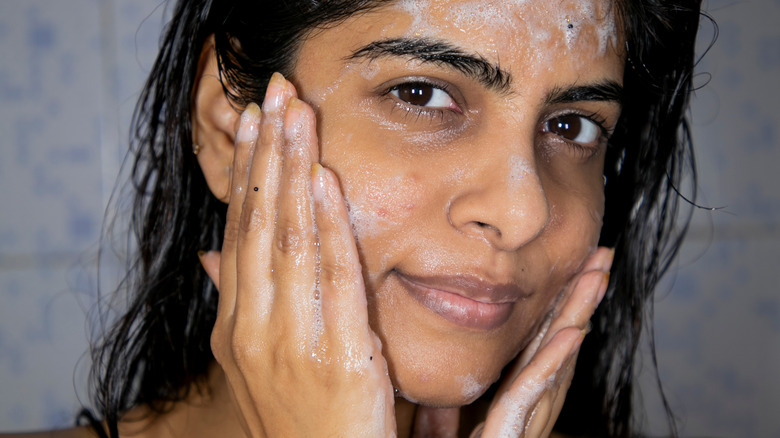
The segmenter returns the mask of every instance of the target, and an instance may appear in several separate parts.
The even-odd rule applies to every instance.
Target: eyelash
[[[424,86],[440,90],[447,94],[460,108],[460,104],[453,96],[450,85],[429,80],[422,78],[417,78],[396,84],[388,88],[382,93],[382,97],[390,100],[394,103],[394,108],[399,109],[405,112],[405,117],[416,117],[416,120],[424,118],[431,122],[438,118],[442,122],[448,113],[461,114],[461,112],[451,109],[446,109],[439,107],[427,107],[415,105],[405,101],[392,94],[393,92],[398,90],[402,87]]]
[[[588,158],[597,153],[600,148],[608,142],[612,134],[606,126],[608,121],[597,113],[587,113],[576,111],[569,111],[555,114],[545,119],[541,127],[542,134],[551,134],[567,144],[571,148],[582,158]],[[596,146],[585,146],[577,142],[572,141],[558,134],[548,130],[548,124],[555,120],[568,116],[573,116],[580,117],[595,124],[600,131],[600,135]]]
[[[576,111],[568,111],[555,114],[546,118],[541,127],[542,133],[551,134],[563,141],[579,155],[583,158],[588,158],[594,155],[608,140],[611,135],[610,130],[606,128],[607,120],[597,113],[587,113]],[[461,103],[456,100],[449,84],[429,80],[425,78],[415,78],[388,87],[382,93],[382,97],[391,100],[395,109],[399,109],[405,112],[405,117],[415,117],[417,122],[420,118],[424,118],[431,122],[438,118],[442,123],[448,113],[462,114],[461,111],[439,107],[429,107],[414,105],[394,95],[393,92],[403,87],[424,86],[443,91],[460,109]],[[567,116],[573,116],[580,117],[595,124],[600,133],[597,145],[593,146],[585,146],[554,132],[549,131],[548,124],[555,120]]]

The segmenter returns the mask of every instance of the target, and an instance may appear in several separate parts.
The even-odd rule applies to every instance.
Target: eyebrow
[[[372,42],[354,51],[346,60],[368,59],[372,61],[384,57],[393,56],[410,58],[422,62],[448,66],[478,81],[488,88],[504,94],[511,93],[512,74],[477,54],[470,54],[444,41],[427,38],[396,38]],[[569,87],[556,87],[547,94],[545,101],[548,105],[570,103],[584,101],[601,101],[623,103],[623,86],[616,81],[606,80],[592,84]]]
[[[620,104],[623,102],[623,88],[621,84],[615,81],[610,80],[606,80],[601,82],[581,86],[577,86],[565,88],[557,87],[551,90],[547,95],[544,102],[549,105],[588,101],[597,101],[614,102]]]
[[[446,42],[427,38],[397,38],[377,41],[371,43],[356,50],[346,59],[350,60],[367,59],[372,61],[382,57],[393,56],[406,57],[426,63],[431,63],[450,67],[481,83],[488,88],[501,93],[509,93],[511,89],[512,75],[497,64],[493,64],[480,55],[468,53]]]

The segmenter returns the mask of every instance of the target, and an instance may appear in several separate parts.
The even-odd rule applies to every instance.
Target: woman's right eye
[[[427,108],[425,109],[454,110],[460,112],[459,107],[449,93],[443,89],[434,85],[420,82],[415,82],[396,85],[390,91],[391,94],[400,100],[412,106]]]

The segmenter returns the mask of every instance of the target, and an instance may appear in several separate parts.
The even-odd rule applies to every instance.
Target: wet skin
[[[489,410],[482,436],[548,436],[573,374],[576,354],[589,318],[605,291],[612,254],[597,245],[604,205],[602,178],[606,138],[620,114],[618,98],[624,61],[608,1],[400,1],[314,34],[302,44],[290,83],[278,76],[272,80],[262,110],[251,104],[240,118],[225,99],[212,52],[195,95],[193,140],[204,147],[197,157],[212,192],[230,204],[223,251],[205,253],[201,262],[220,290],[219,315],[211,340],[217,362],[208,373],[208,391],[197,391],[158,417],[140,406],[123,417],[122,436],[406,436],[414,429],[418,436],[444,436],[457,430],[458,411],[430,409],[434,406],[461,406],[475,399],[515,357]],[[93,436],[84,428],[37,436]],[[409,401],[420,403],[413,426]]]
[[[229,203],[223,253],[207,253],[201,261],[221,293],[212,346],[244,431],[253,436],[409,434],[416,404],[419,434],[440,423],[457,428],[457,417],[431,407],[457,407],[474,401],[517,356],[489,410],[484,436],[548,435],[562,404],[588,319],[603,296],[611,258],[609,251],[596,248],[604,205],[602,177],[606,140],[618,119],[623,60],[609,8],[598,2],[537,2],[397,2],[313,33],[302,43],[290,82],[275,74],[261,109],[252,103],[239,119],[223,95],[212,52],[195,94],[194,142],[205,145],[197,157],[212,191]]]
[[[558,296],[595,247],[601,226],[604,199],[602,179],[605,138],[616,122],[621,108],[615,98],[622,79],[623,57],[613,46],[602,43],[610,21],[579,15],[556,2],[532,2],[527,6],[503,6],[512,13],[503,26],[490,25],[491,11],[484,12],[486,26],[464,33],[452,10],[469,2],[432,2],[424,12],[390,6],[351,20],[333,29],[317,33],[301,47],[293,78],[300,98],[313,106],[317,116],[321,163],[336,173],[348,202],[366,282],[370,323],[382,341],[394,385],[410,400],[443,406],[467,404],[498,378],[498,373],[528,342]],[[477,73],[465,73],[442,55],[443,47],[474,66]],[[579,32],[573,40],[568,26],[575,22]],[[505,81],[494,80],[499,70]]]

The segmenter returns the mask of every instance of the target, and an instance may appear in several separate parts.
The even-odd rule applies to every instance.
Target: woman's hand
[[[475,431],[473,436],[490,437],[524,437],[533,438],[549,436],[561,409],[574,373],[577,355],[582,341],[588,329],[589,320],[606,292],[613,255],[613,250],[600,247],[586,262],[580,273],[565,290],[559,302],[530,345],[525,349],[503,381],[491,405],[484,427]]]
[[[612,262],[613,252],[606,248],[599,248],[586,262],[577,277],[567,286],[557,304],[540,328],[535,338],[516,360],[505,377],[490,407],[486,421],[478,426],[470,436],[485,438],[506,438],[515,437],[536,438],[549,436],[562,407],[565,397],[573,376],[579,347],[587,331],[590,318],[603,297],[607,287],[609,270]],[[459,416],[457,408],[445,409],[418,407],[415,429],[415,437],[454,437],[458,435]]]
[[[276,73],[269,84],[262,110],[251,103],[243,114],[236,138],[230,198],[222,252],[208,252],[201,257],[204,267],[220,292],[217,320],[210,340],[214,355],[224,370],[245,431],[251,436],[385,436],[395,434],[393,390],[378,338],[369,328],[365,291],[356,246],[337,179],[333,173],[318,164],[318,144],[313,110],[297,98],[293,85]]]

